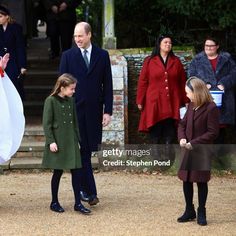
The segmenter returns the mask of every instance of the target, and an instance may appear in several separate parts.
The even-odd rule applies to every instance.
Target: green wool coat
[[[43,126],[46,139],[45,146],[44,154],[42,163],[43,167],[55,169],[72,169],[81,168],[81,157],[80,153],[79,144],[80,137],[77,119],[75,107],[74,98],[62,98],[56,95],[57,96],[50,96],[46,99],[44,104],[43,119]],[[58,145],[58,152],[51,152],[49,145],[54,142]]]

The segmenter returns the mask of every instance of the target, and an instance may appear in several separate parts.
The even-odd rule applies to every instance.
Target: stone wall
[[[146,56],[150,55],[151,51],[150,49],[123,49],[121,50],[109,50],[112,68],[113,81],[114,99],[114,107],[113,112],[112,121],[110,125],[104,129],[103,136],[103,143],[110,144],[115,144],[120,145],[125,144],[129,144],[150,143],[148,135],[141,133],[137,131],[140,114],[135,103],[136,97],[137,82],[138,80],[143,61]],[[193,56],[193,48],[188,48],[184,50],[179,48],[174,48],[174,52],[181,60],[186,69]]]
[[[127,132],[128,128],[127,126],[128,120],[127,97],[127,83],[128,79],[127,72],[127,62],[125,58],[121,52],[117,50],[109,50],[110,57],[112,69],[113,83],[113,92],[114,96],[113,97],[114,101],[113,106],[113,114],[111,124],[107,127],[104,128],[103,133],[103,143],[110,144],[121,145],[127,142],[128,138],[128,134]]]

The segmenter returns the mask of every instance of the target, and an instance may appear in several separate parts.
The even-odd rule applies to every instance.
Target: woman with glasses
[[[236,65],[229,53],[221,51],[219,51],[219,44],[217,40],[211,37],[207,37],[204,44],[204,50],[195,56],[190,65],[188,72],[188,76],[195,76],[203,80],[207,86],[209,90],[215,91],[219,90],[224,92],[222,98],[222,104],[220,108],[220,134],[218,138],[217,143],[225,143],[225,133],[226,127],[230,125],[234,125],[235,121],[235,106],[234,91],[234,87],[236,83]]]

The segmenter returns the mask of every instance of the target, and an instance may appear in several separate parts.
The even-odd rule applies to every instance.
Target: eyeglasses
[[[216,45],[209,45],[205,44],[205,47],[212,48],[218,46]]]

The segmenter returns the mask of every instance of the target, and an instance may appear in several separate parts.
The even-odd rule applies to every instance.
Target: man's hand
[[[102,123],[103,127],[107,126],[110,122],[111,120],[111,116],[109,114],[105,113],[104,115],[103,113],[103,119]]]
[[[54,4],[51,8],[52,12],[56,14],[58,13],[58,7],[55,5]]]
[[[24,74],[22,75],[26,74],[27,69],[23,68],[21,68],[21,74]]]
[[[68,5],[64,2],[62,3],[61,4],[59,8],[59,12],[61,12],[65,10],[66,10],[67,6]]]

